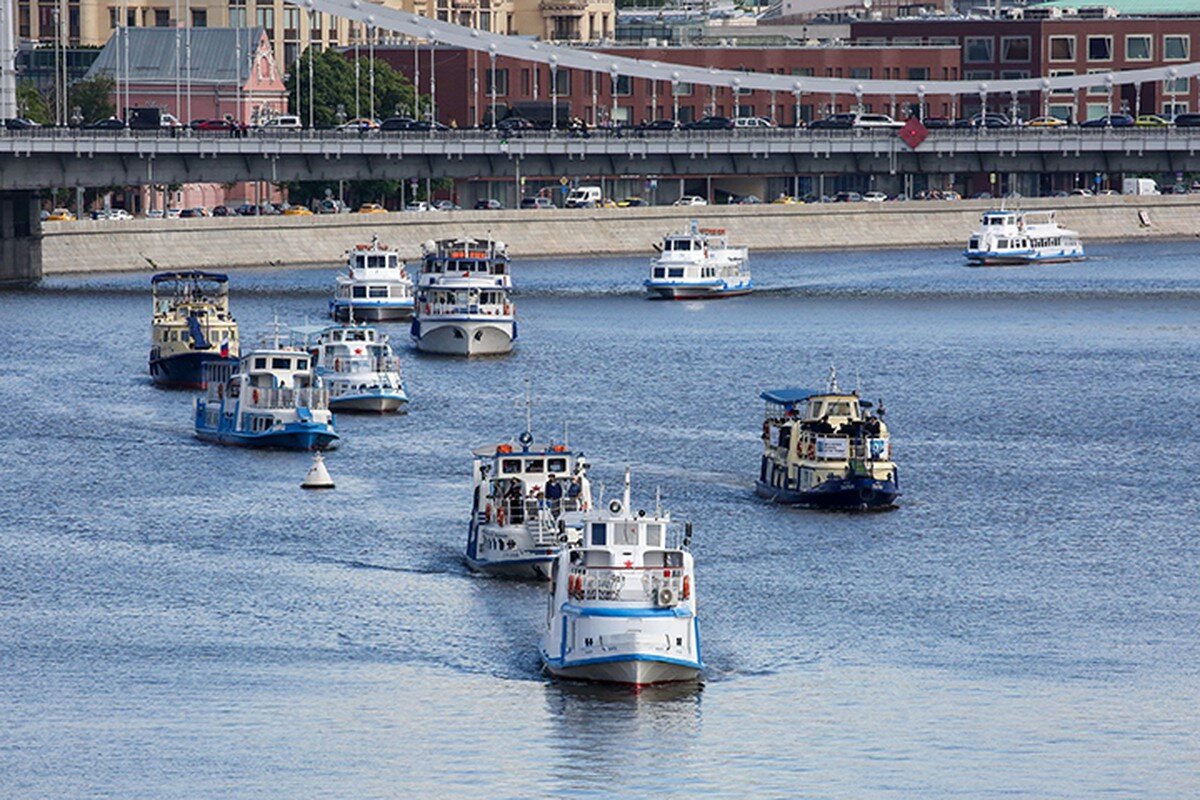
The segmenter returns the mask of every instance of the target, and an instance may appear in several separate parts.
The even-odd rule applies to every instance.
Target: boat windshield
[[[700,243],[696,242],[689,238],[667,238],[664,243],[664,251],[672,251],[681,252],[701,249]]]

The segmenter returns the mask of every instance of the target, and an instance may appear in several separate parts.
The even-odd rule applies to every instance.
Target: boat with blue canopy
[[[767,404],[762,431],[763,450],[756,490],[759,496],[783,504],[826,509],[885,509],[893,507],[899,494],[898,468],[891,458],[890,434],[885,423],[882,402],[877,405],[861,399],[856,391],[844,392],[838,387],[835,370],[826,391],[795,388],[774,389],[762,392],[760,396]]]
[[[203,388],[203,365],[207,362],[235,364],[239,353],[238,326],[229,310],[228,277],[223,274],[200,271],[161,272],[151,277],[153,306],[149,370],[155,385],[172,388]]]

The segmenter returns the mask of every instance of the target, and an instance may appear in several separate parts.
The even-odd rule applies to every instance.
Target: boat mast
[[[625,512],[627,516],[632,516],[630,511],[631,495],[631,467],[627,464],[624,477],[624,486],[623,501]]]

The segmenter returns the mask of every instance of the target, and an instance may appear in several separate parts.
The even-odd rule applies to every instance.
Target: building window
[[[989,63],[994,61],[994,37],[964,37],[964,62],[969,63]]]
[[[1168,61],[1183,60],[1187,60],[1190,55],[1190,35],[1165,35],[1163,45],[1163,59]]]
[[[1104,96],[1108,94],[1108,86],[1101,84],[1097,85],[1089,86],[1085,92],[1090,96]],[[1101,74],[1111,72],[1111,70],[1103,69],[1094,69],[1089,70],[1089,74]]]
[[[207,9],[191,9],[191,26],[194,28],[207,28]]]
[[[1001,60],[1005,62],[1017,62],[1022,63],[1031,61],[1031,37],[1001,37]]]
[[[1163,93],[1168,95],[1185,94],[1189,93],[1189,84],[1190,78],[1186,77],[1170,79],[1163,81]]]
[[[1088,61],[1112,61],[1112,36],[1090,36],[1087,38],[1088,54]]]
[[[1075,36],[1051,36],[1049,40],[1050,44],[1049,49],[1049,61],[1074,61],[1076,57],[1075,52],[1076,39]]]
[[[153,9],[154,19],[154,27],[170,27],[170,13],[168,9]]]
[[[815,71],[810,67],[805,67],[803,68],[793,68],[791,71],[791,75],[800,77],[813,76]]]
[[[495,93],[499,95],[508,95],[508,70],[504,69],[492,70],[490,69],[485,72],[485,88],[487,92],[491,93],[494,79]]]
[[[1131,61],[1146,61],[1151,60],[1152,56],[1151,36],[1147,35],[1130,35],[1125,37],[1126,49],[1126,60]]]
[[[1110,113],[1109,107],[1107,103],[1087,103],[1085,111],[1087,120],[1092,120],[1102,118],[1106,116]]]
[[[1073,122],[1073,107],[1069,105],[1051,104],[1047,109],[1050,116],[1070,122]]]
[[[556,71],[554,80],[555,84],[555,90],[558,95],[571,95],[571,74],[569,70],[564,69],[560,69]]]
[[[927,67],[918,67],[916,68],[908,68],[907,73],[907,79],[910,81],[921,81],[930,79],[930,69]]]
[[[260,7],[256,9],[257,12],[256,17],[258,26],[264,28],[268,36],[273,40],[275,23],[275,11],[273,7]]]
[[[678,82],[674,88],[674,94],[677,96],[690,96],[694,94],[694,84],[686,82]]]
[[[230,26],[236,28],[242,28],[247,27],[247,10],[244,3],[239,0],[238,2],[230,2],[229,13]]]
[[[116,29],[120,23],[120,9],[116,7],[109,7],[109,23],[110,29]],[[21,15],[23,20],[23,24],[27,26],[28,22],[29,9],[26,7],[21,9]],[[28,36],[28,32],[23,32],[21,36]]]
[[[1000,79],[1005,80],[1015,80],[1026,79],[1030,77],[1030,70],[1002,70],[999,75]]]
[[[993,72],[990,70],[969,70],[964,72],[964,80],[973,81],[985,81],[993,79]]]
[[[1164,102],[1162,109],[1162,114],[1165,118],[1173,120],[1175,116],[1188,112],[1188,103],[1169,100]]]
[[[1050,70],[1050,77],[1072,76],[1076,73],[1072,70]],[[1067,95],[1069,96],[1074,94],[1074,89],[1054,89],[1050,94],[1058,96]]]
[[[848,77],[852,79],[871,79],[872,75],[872,71],[870,67],[851,67],[849,71]]]
[[[632,94],[632,79],[626,75],[618,75],[616,81],[616,94],[619,96],[627,96]]]

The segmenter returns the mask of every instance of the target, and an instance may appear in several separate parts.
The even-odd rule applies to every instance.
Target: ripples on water
[[[1200,392],[1200,244],[1181,242],[1097,247],[1087,264],[970,271],[948,251],[755,255],[756,295],[718,303],[647,303],[638,291],[646,259],[517,263],[522,343],[510,359],[466,362],[401,354],[414,402],[406,418],[338,417],[345,444],[328,459],[337,491],[301,493],[307,456],[212,447],[190,437],[190,394],[154,390],[145,375],[149,302],[146,274],[49,279],[39,290],[0,295],[0,389],[7,424],[0,489],[0,773],[11,797],[113,796],[656,796],[985,797],[1195,796],[1196,776],[1200,592],[1197,588],[1196,398]],[[612,493],[630,462],[640,502],[650,504],[657,485],[677,518],[694,520],[707,679],[704,688],[627,690],[551,683],[540,677],[535,649],[545,605],[542,587],[477,578],[461,566],[471,448],[519,432],[517,399],[526,376],[536,385],[535,428],[557,434],[565,422]],[[776,508],[753,498],[763,387],[820,384],[833,360],[846,383],[885,400],[903,476],[903,508],[889,514],[835,515]],[[233,306],[246,335],[261,332],[275,313],[288,322],[321,319],[334,270],[233,273]]]

